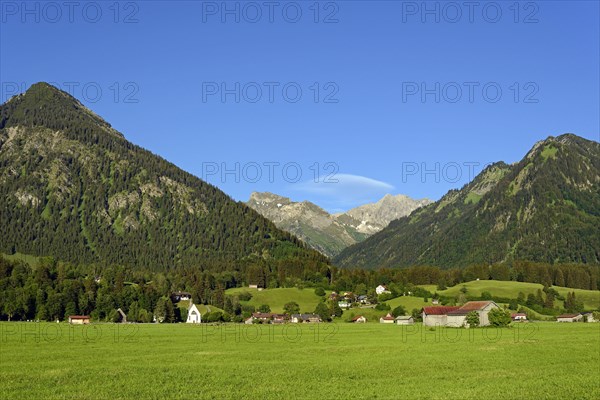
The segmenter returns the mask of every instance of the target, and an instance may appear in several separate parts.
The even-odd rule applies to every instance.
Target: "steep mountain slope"
[[[0,252],[51,255],[63,260],[78,263],[116,264],[161,269],[179,266],[209,265],[213,268],[238,268],[242,260],[292,259],[325,262],[324,256],[306,248],[298,239],[276,228],[272,223],[241,203],[235,202],[218,189],[183,171],[159,157],[126,141],[122,135],[68,94],[45,83],[34,84],[25,94],[14,97],[0,107]]]
[[[428,264],[444,267],[458,267],[481,262],[490,263],[517,259],[555,263],[569,262],[600,263],[600,144],[571,134],[567,134],[538,142],[519,163],[510,166],[503,163],[492,164],[462,189],[449,191],[441,200],[413,212],[410,216],[394,221],[385,229],[362,242],[344,250],[335,260],[338,265],[349,267],[396,267],[420,264]]]
[[[269,193],[255,193],[251,194],[248,205],[273,222],[280,228],[295,234],[313,248],[328,256],[333,256],[337,254],[343,249],[365,239],[372,234],[381,230],[392,220],[407,215],[416,208],[429,203],[427,199],[415,200],[403,195],[387,195],[377,203],[364,205],[343,213],[332,215],[316,205],[308,201],[294,202],[288,198]]]

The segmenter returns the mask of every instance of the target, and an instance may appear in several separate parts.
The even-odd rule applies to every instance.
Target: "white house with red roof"
[[[512,313],[511,315],[511,319],[514,321],[518,322],[527,321],[527,314],[523,313]]]
[[[389,324],[394,324],[395,320],[395,318],[389,313],[385,316],[380,318],[380,323]]]
[[[363,315],[359,315],[353,318],[352,318],[351,322],[356,323],[366,323],[367,321],[366,317],[362,316]]]

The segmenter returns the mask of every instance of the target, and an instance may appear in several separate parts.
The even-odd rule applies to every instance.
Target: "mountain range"
[[[416,200],[404,195],[387,195],[375,203],[366,204],[352,209],[343,213],[331,214],[309,201],[295,202],[285,197],[270,193],[263,193],[253,192],[246,204],[273,222],[280,228],[296,235],[311,247],[330,257],[337,255],[340,251],[349,246],[363,240],[386,227],[392,220],[405,216],[417,208],[432,202],[427,199]]]
[[[600,144],[571,134],[565,134],[557,137],[550,137],[535,144],[521,161],[511,165],[499,162],[489,166],[472,181],[459,190],[451,190],[439,200],[389,224],[386,228],[363,241],[345,249],[333,260],[337,265],[345,267],[373,268],[380,267],[400,267],[412,265],[430,265],[448,268],[480,263],[486,264],[524,260],[548,263],[577,263],[600,264]]]
[[[129,142],[109,124],[67,93],[45,83],[33,84],[24,94],[13,97],[0,107],[0,253],[10,254],[19,253],[41,256],[52,256],[60,260],[80,264],[118,265],[156,270],[178,267],[196,267],[220,270],[240,269],[244,265],[297,261],[303,263],[327,264],[327,259],[244,204],[233,200],[217,188],[178,168],[160,157]]]

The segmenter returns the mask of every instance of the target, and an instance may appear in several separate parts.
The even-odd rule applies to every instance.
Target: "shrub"
[[[315,295],[320,296],[324,296],[325,294],[325,290],[321,287],[317,287],[315,290]]]
[[[270,306],[266,304],[262,304],[264,305],[259,306],[257,310],[258,312],[265,313],[270,313],[271,311]]]
[[[490,292],[484,291],[481,294],[481,299],[484,300],[492,300],[492,294]]]
[[[501,327],[508,326],[511,321],[511,316],[509,311],[501,309],[492,309],[488,315],[489,321],[492,326]]]
[[[467,323],[471,328],[479,326],[480,322],[479,314],[476,311],[472,311],[467,314],[466,319]]]
[[[241,301],[248,301],[252,299],[252,294],[246,291],[245,291],[238,294],[238,299]]]
[[[406,315],[406,311],[404,307],[400,305],[392,310],[392,315],[395,317]]]
[[[375,306],[375,309],[379,311],[387,311],[391,309],[391,308],[387,303],[383,302],[384,303],[380,303]]]

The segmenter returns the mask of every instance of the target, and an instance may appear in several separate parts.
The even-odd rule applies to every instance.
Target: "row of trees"
[[[373,289],[380,284],[386,284],[391,293],[387,296],[391,298],[410,293],[414,296],[431,298],[433,294],[415,285],[422,284],[437,284],[440,290],[465,280],[516,277],[535,281],[542,275],[575,277],[587,285],[598,276],[598,267],[586,266],[552,266],[524,263],[512,267],[486,266],[473,266],[461,271],[439,269],[432,267],[415,267],[399,270],[383,269],[375,271],[341,269],[316,262],[254,262],[245,270],[215,272],[201,268],[182,268],[161,272],[150,270],[95,265],[75,265],[42,258],[34,267],[22,261],[11,261],[0,257],[0,320],[61,320],[72,314],[87,314],[98,320],[114,320],[120,318],[115,309],[121,308],[131,321],[148,322],[156,316],[168,321],[177,321],[186,317],[169,299],[173,292],[183,290],[191,292],[194,303],[210,304],[222,309],[230,316],[242,318],[255,311],[252,307],[243,304],[245,299],[226,296],[225,290],[254,283],[260,276],[266,288],[315,286],[322,297],[327,289],[339,292],[352,291],[357,295],[366,294],[374,304],[378,298]],[[547,285],[541,293],[508,300],[543,312],[553,308],[556,299],[565,301],[565,309],[578,312],[583,306],[573,293],[564,298]],[[321,316],[326,306],[330,315],[337,315],[337,302],[322,305],[317,313]],[[384,294],[378,301],[387,300]],[[508,271],[504,276],[499,271]]]

